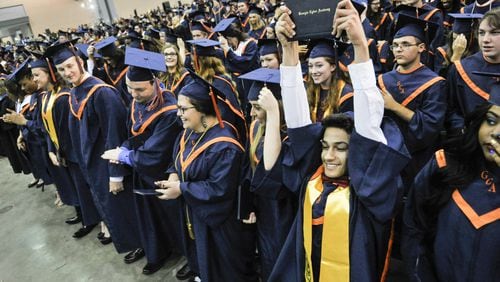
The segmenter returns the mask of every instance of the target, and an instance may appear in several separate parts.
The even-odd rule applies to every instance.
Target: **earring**
[[[205,130],[208,126],[206,122],[205,116],[202,116],[201,118],[201,122],[204,129],[205,127]]]

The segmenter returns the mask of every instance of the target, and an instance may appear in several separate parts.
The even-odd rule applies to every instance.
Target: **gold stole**
[[[328,195],[325,209],[323,225],[320,276],[319,281],[330,281],[333,279],[336,281],[350,281],[350,275],[349,233],[350,191],[349,187],[338,187]],[[312,269],[312,263],[311,259],[312,249],[312,207],[315,201],[320,197],[323,190],[322,176],[324,169],[322,164],[309,181],[307,185],[304,203],[303,222],[304,245],[306,261],[305,272],[305,277],[306,281],[314,281]]]
[[[70,95],[66,92],[61,93],[57,93],[60,89],[56,93],[52,93],[47,102],[47,95],[44,95],[42,99],[42,119],[45,129],[46,129],[51,140],[54,144],[57,150],[59,150],[59,143],[56,129],[55,124],[53,119],[52,110],[57,99],[59,97],[63,95]]]

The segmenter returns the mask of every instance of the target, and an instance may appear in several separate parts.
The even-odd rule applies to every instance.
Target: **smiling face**
[[[324,168],[324,172],[327,177],[333,178],[337,178],[345,175],[347,171],[347,162],[349,143],[350,135],[344,130],[339,128],[333,127],[328,127],[325,131],[323,137],[321,141],[322,147],[321,157]]]
[[[175,49],[171,47],[164,49],[164,53],[166,65],[169,68],[175,68],[178,62],[178,55]]]
[[[493,105],[487,113],[485,119],[481,125],[479,129],[478,136],[479,145],[480,145],[484,156],[487,161],[494,162],[493,155],[497,154],[493,148],[491,143],[493,138],[498,142],[500,142],[500,106]]]
[[[183,125],[183,128],[187,129],[191,129],[197,131],[202,127],[202,122],[201,122],[203,114],[197,111],[194,106],[191,102],[189,98],[181,94],[178,97],[177,107],[178,107],[177,115],[180,119]]]
[[[37,85],[37,89],[46,89],[49,83],[49,74],[41,68],[34,68],[32,69],[31,69],[33,80]]]
[[[266,111],[260,107],[260,106],[257,101],[250,101],[251,107],[250,115],[258,121],[259,123],[264,125],[266,120]]]
[[[331,80],[333,73],[335,70],[335,65],[331,64],[327,61],[326,57],[318,57],[316,58],[309,58],[308,66],[310,75],[313,80],[314,84],[322,84],[326,82]]]
[[[80,71],[79,64],[81,64],[81,60],[76,58],[77,57],[72,56],[62,63],[55,66],[60,76],[69,83],[70,83],[75,86],[79,84],[80,83],[82,79],[84,74]]]

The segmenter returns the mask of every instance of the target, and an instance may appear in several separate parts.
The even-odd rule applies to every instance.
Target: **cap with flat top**
[[[258,40],[259,52],[260,56],[263,56],[271,54],[278,54],[280,53],[279,48],[279,44],[278,40],[274,39],[260,39]]]
[[[454,13],[449,13],[448,15],[454,19],[452,30],[454,33],[461,34],[470,34],[473,30],[474,25],[479,22],[479,20],[484,16],[481,14],[474,14],[466,13],[468,14]]]
[[[62,42],[58,41],[53,44],[54,45],[49,46],[44,54],[46,58],[47,57],[50,58],[55,65],[59,65],[67,60],[72,57],[78,57],[74,45],[78,40],[78,38],[77,38],[70,41],[64,41]]]
[[[214,27],[213,32],[217,32],[222,34],[224,36],[234,36],[234,30],[231,26],[233,22],[234,23],[237,18],[232,17],[232,18],[223,19]]]
[[[32,59],[28,58],[17,68],[9,75],[7,76],[7,80],[19,82],[22,78],[30,73],[30,71],[29,64],[31,60]]]
[[[217,56],[217,51],[215,47],[220,45],[220,42],[212,40],[206,39],[201,39],[197,40],[192,40],[186,41],[189,43],[193,45],[195,54],[198,56]]]
[[[127,72],[127,78],[132,81],[149,81],[156,77],[156,72],[166,72],[166,66],[163,55],[159,53],[152,52],[130,47],[127,47],[125,54],[125,64],[130,66]]]
[[[406,36],[413,36],[417,38],[422,42],[428,45],[432,42],[434,38],[437,33],[438,26],[434,23],[403,14],[399,14],[395,29],[395,33],[393,37],[395,39]]]
[[[276,98],[280,100],[281,98],[280,75],[280,71],[275,69],[261,68],[252,71],[238,77],[241,79],[244,79],[254,81],[251,86],[248,95],[248,101],[254,101],[258,100],[258,97],[262,88],[267,87],[273,94]]]
[[[112,57],[116,51],[116,47],[115,43],[118,39],[113,36],[104,39],[95,44],[95,46],[94,46],[98,53],[99,53],[104,57]]]
[[[309,58],[328,57],[333,58],[337,58],[344,53],[345,49],[350,45],[333,39],[322,38],[324,39],[316,39],[309,42],[307,47],[308,51],[305,55]]]

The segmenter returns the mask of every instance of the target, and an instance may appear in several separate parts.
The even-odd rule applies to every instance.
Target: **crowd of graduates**
[[[493,0],[437,0],[428,3],[421,0],[339,0],[332,23],[310,23],[331,27],[331,35],[297,41],[293,10],[280,1],[203,1],[117,20],[111,24],[82,25],[73,29],[26,38],[0,47],[0,145],[15,173],[33,174],[34,179],[29,188],[55,184],[58,204],[75,207],[76,215],[65,222],[83,225],[72,235],[77,240],[99,227],[98,240],[104,245],[112,243],[118,253],[126,253],[124,263],[133,263],[146,256],[143,274],[150,275],[159,270],[174,253],[184,256],[187,262],[176,274],[178,280],[205,281],[383,281],[395,271],[393,260],[403,261],[405,281],[500,281],[500,199],[495,188],[500,176],[500,2]]]

